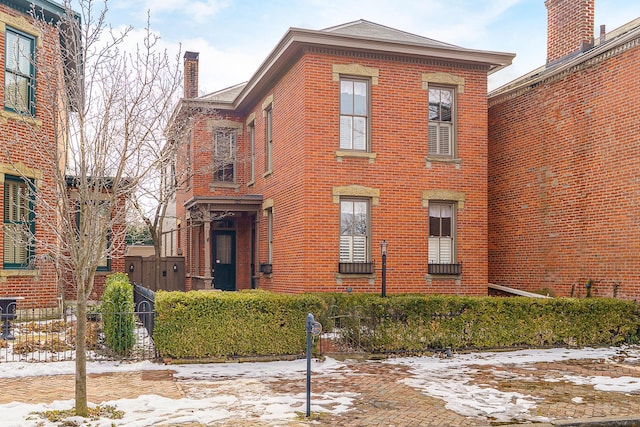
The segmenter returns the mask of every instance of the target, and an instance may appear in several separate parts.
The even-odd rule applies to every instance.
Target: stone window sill
[[[240,185],[235,183],[215,182],[209,185],[210,190],[212,190],[218,188],[239,189]]]
[[[6,281],[6,278],[11,277],[40,277],[41,273],[41,270],[23,269],[0,269],[0,281]]]
[[[456,169],[460,169],[460,166],[462,162],[462,159],[458,158],[446,157],[430,156],[426,156],[425,158],[425,162],[427,167],[430,168],[432,163],[436,163],[453,164],[455,165]]]
[[[273,170],[269,170],[265,172],[262,176],[264,178],[265,178],[273,174]]]
[[[4,110],[0,110],[0,123],[7,123],[8,121],[12,121],[23,122],[34,126],[38,128],[42,128],[42,120],[34,118],[29,115],[23,115],[9,111]]]
[[[335,153],[338,162],[342,162],[343,158],[361,158],[368,159],[369,163],[373,164],[377,156],[376,153],[360,151],[346,150],[337,150]]]

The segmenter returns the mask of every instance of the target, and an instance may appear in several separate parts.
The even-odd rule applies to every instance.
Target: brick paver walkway
[[[251,414],[250,408],[241,408],[244,413],[250,413],[247,419],[230,419],[209,425],[222,426],[358,426],[401,427],[426,426],[491,426],[493,420],[462,416],[446,408],[446,402],[425,395],[400,381],[412,375],[405,366],[372,361],[349,361],[345,367],[345,375],[319,376],[313,379],[312,388],[314,393],[334,392],[339,393],[353,393],[353,402],[350,410],[339,415],[321,413],[313,422],[305,420],[275,422],[271,424],[257,421],[260,414]],[[571,375],[584,377],[601,376],[615,378],[625,376],[640,379],[640,367],[631,362],[607,363],[597,360],[540,363],[524,366],[475,366],[474,383],[536,397],[537,405],[530,413],[550,420],[617,416],[640,416],[640,393],[627,393],[595,390],[591,385],[577,385],[562,378]],[[118,373],[92,374],[88,376],[88,400],[95,403],[126,398],[134,398],[148,393],[175,399],[221,393],[243,395],[249,386],[255,388],[259,393],[286,394],[305,392],[305,381],[300,379],[272,379],[265,381],[234,383],[234,379],[226,378],[201,384],[196,380],[177,380],[173,376],[170,365],[166,370]],[[54,400],[73,399],[74,377],[70,375],[59,375],[16,379],[0,378],[0,404],[12,402],[49,403]],[[199,424],[181,424],[182,427],[199,427]]]

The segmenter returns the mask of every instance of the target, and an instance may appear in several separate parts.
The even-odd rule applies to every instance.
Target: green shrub
[[[102,299],[102,312],[105,340],[107,346],[116,353],[123,355],[129,354],[135,343],[135,328],[134,305],[133,288],[129,281],[128,276],[123,273],[116,273],[108,276],[106,282],[105,290]]]
[[[403,295],[384,298],[370,294],[339,295],[333,294],[319,294],[329,307],[322,324],[331,325],[339,321],[339,337],[346,343],[355,343],[363,349],[372,352],[415,352],[450,347],[460,349],[480,349],[516,347],[583,346],[590,345],[618,345],[637,341],[640,322],[636,305],[633,301],[599,298],[582,299],[566,298],[550,299],[478,297]]]
[[[240,356],[299,355],[304,353],[306,340],[305,320],[308,313],[312,313],[316,316],[324,310],[321,299],[311,295],[289,295],[258,291],[228,292],[160,292],[156,293],[155,305],[156,317],[154,340],[157,350],[162,357],[186,358],[230,358]]]
[[[154,337],[157,350],[163,357],[224,359],[243,356],[304,355],[306,338],[305,321],[307,313],[313,313],[325,332],[333,332],[344,348],[375,353],[417,353],[447,348],[460,349],[488,349],[534,347],[618,345],[638,342],[640,320],[637,306],[633,301],[599,298],[580,299],[570,298],[551,299],[406,295],[395,295],[383,298],[376,294],[327,293],[291,295],[261,291],[235,292],[157,292],[156,297],[156,319]]]

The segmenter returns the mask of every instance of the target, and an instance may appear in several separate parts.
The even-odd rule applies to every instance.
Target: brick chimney
[[[199,53],[186,51],[184,55],[184,98],[194,98],[198,97],[198,75]]]
[[[594,7],[595,0],[546,0],[545,5],[547,9],[548,21],[547,50],[547,64],[554,62],[569,55],[584,51],[593,45],[594,29]]]

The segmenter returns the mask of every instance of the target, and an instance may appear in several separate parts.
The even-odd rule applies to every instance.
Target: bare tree
[[[62,43],[45,45],[37,56],[37,102],[31,116],[23,114],[24,122],[47,124],[39,126],[28,126],[29,132],[17,132],[11,137],[15,147],[24,147],[27,140],[37,158],[24,160],[55,165],[49,186],[32,189],[34,196],[33,211],[37,214],[39,227],[48,228],[48,233],[32,233],[28,238],[39,248],[36,253],[56,263],[57,275],[64,280],[64,286],[74,290],[77,305],[75,403],[76,415],[87,416],[86,349],[86,315],[87,303],[92,293],[97,270],[111,257],[116,258],[124,253],[125,216],[127,201],[136,191],[144,177],[156,168],[161,159],[161,139],[167,113],[181,84],[178,56],[172,57],[160,47],[158,38],[150,31],[148,23],[140,42],[131,44],[135,34],[131,27],[115,32],[107,23],[106,2],[90,0],[64,0],[65,12],[54,26],[47,22],[37,9],[33,10],[33,25],[48,39],[59,39]],[[53,241],[41,241],[41,235],[55,234]],[[12,147],[10,143],[5,152],[9,158]],[[45,56],[56,60],[42,60]]]

